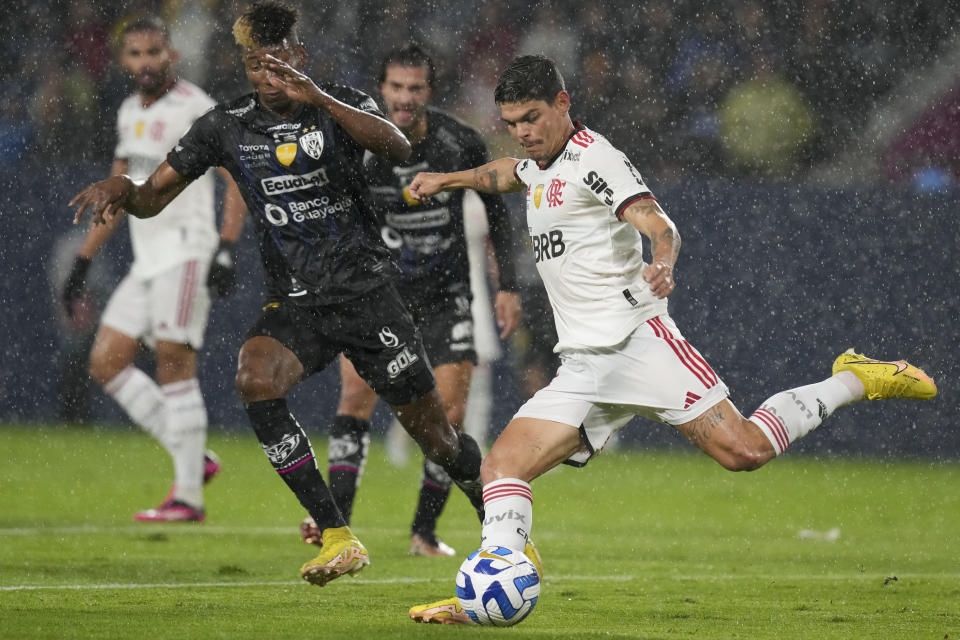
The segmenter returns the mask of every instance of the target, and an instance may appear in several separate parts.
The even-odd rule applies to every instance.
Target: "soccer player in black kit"
[[[309,440],[286,406],[286,395],[299,381],[326,366],[342,351],[393,411],[429,459],[439,464],[464,491],[482,515],[479,476],[481,455],[477,442],[449,425],[418,331],[392,283],[394,266],[366,200],[368,190],[361,171],[364,150],[401,162],[410,155],[410,144],[395,126],[385,119],[371,98],[351,88],[335,85],[319,87],[302,72],[307,56],[296,29],[298,12],[284,3],[268,1],[253,4],[233,26],[247,76],[256,91],[230,103],[219,105],[197,120],[155,172],[142,185],[119,175],[87,187],[71,200],[77,222],[87,210],[99,222],[126,211],[137,217],[153,217],[192,181],[211,167],[225,166],[238,185],[254,221],[268,286],[267,301],[240,351],[236,384],[252,425],[268,459],[322,530],[323,545],[318,556],[301,567],[302,578],[320,586],[344,574],[354,574],[369,563],[367,551],[348,527],[320,473]]]
[[[434,61],[420,46],[410,44],[388,52],[381,65],[378,82],[388,118],[411,140],[412,154],[400,164],[380,155],[366,154],[365,175],[372,191],[372,203],[382,223],[381,233],[401,270],[398,289],[420,329],[449,421],[459,432],[463,427],[473,366],[476,362],[471,305],[470,269],[464,225],[464,191],[445,193],[426,203],[411,199],[403,190],[420,171],[448,172],[478,166],[489,161],[486,147],[478,132],[446,113],[429,106],[435,77]],[[349,523],[355,493],[367,458],[370,422],[378,398],[346,357],[341,357],[341,400],[330,430],[329,461],[329,486],[341,511]],[[517,325],[521,312],[514,265],[515,235],[508,211],[500,195],[480,193],[498,268],[499,290],[493,303],[502,338],[508,336]],[[436,523],[449,495],[451,479],[442,467],[427,459],[424,463],[418,502],[411,529],[410,554],[428,556],[451,556],[456,552],[435,535]],[[323,538],[309,517],[300,528],[306,542],[317,543]]]

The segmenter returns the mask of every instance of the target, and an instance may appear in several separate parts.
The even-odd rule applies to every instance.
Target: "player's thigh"
[[[90,374],[100,385],[105,385],[128,366],[132,364],[140,347],[138,340],[112,327],[105,325],[101,325],[96,335],[90,356]]]
[[[314,314],[298,306],[284,302],[271,302],[264,306],[259,317],[247,332],[245,341],[239,353],[236,383],[242,399],[246,402],[284,397],[304,376],[325,366],[336,357],[337,353],[318,333],[314,325]]]
[[[532,417],[515,417],[499,436],[482,464],[481,477],[484,484],[503,478],[516,478],[529,482],[572,457],[579,451],[582,445],[580,429],[564,423]]]
[[[339,361],[341,385],[339,404],[337,414],[351,416],[363,419],[369,419],[375,408],[378,399],[376,394],[373,390],[363,379],[357,371],[352,362],[345,356],[341,354]]]
[[[158,383],[162,385],[183,380],[188,380],[196,377],[197,352],[188,344],[161,340],[155,343],[154,348],[156,355],[156,378]]]
[[[150,281],[131,274],[127,274],[118,285],[110,297],[101,318],[101,329],[108,328],[137,342],[149,333],[150,325]],[[112,340],[111,336],[105,334],[103,338]]]
[[[458,428],[464,420],[470,385],[474,364],[468,360],[463,362],[448,363],[435,366],[433,370],[438,391],[442,399],[447,416],[449,422]]]
[[[198,351],[202,346],[210,310],[211,300],[206,281],[208,267],[205,261],[189,260],[151,278],[149,302],[150,328],[144,340],[151,348],[155,348],[158,341],[164,341],[189,345]]]
[[[238,358],[236,385],[244,402],[253,402],[284,397],[303,377],[304,367],[293,352],[273,337],[260,335],[248,338],[241,348]]]

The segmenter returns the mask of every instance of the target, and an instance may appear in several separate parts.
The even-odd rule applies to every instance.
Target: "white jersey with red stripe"
[[[620,343],[645,321],[667,312],[667,301],[653,296],[642,275],[645,264],[642,252],[642,236],[630,223],[621,219],[623,211],[634,201],[654,197],[628,158],[601,135],[575,122],[576,129],[559,153],[546,164],[524,159],[516,165],[515,174],[527,187],[527,222],[536,264],[552,305],[559,341],[554,351],[611,346]]]
[[[208,172],[193,182],[157,216],[147,219],[128,217],[134,258],[131,272],[140,277],[149,277],[192,259],[209,260],[218,243],[214,205],[215,182],[212,173]],[[215,105],[215,101],[199,88],[188,81],[179,80],[169,91],[149,106],[144,107],[139,94],[130,95],[119,108],[117,121],[118,141],[114,154],[115,158],[127,161],[127,174],[137,181],[145,180],[166,158],[167,154],[196,119]]]

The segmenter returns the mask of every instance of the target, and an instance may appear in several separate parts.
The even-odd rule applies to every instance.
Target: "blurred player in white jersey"
[[[530,481],[563,462],[583,466],[611,435],[636,415],[671,425],[728,470],[758,469],[818,425],[838,407],[865,399],[899,397],[925,399],[936,395],[936,385],[925,373],[904,361],[888,362],[872,360],[849,351],[836,358],[830,379],[772,395],[747,419],[729,401],[727,388],[701,354],[687,342],[667,312],[667,296],[674,290],[673,269],[680,247],[680,235],[627,157],[601,135],[570,119],[570,96],[554,63],[540,56],[525,56],[515,59],[501,76],[494,94],[504,122],[531,159],[504,158],[465,172],[417,175],[409,188],[412,197],[427,198],[445,190],[467,188],[490,192],[527,191],[527,222],[535,261],[553,307],[561,366],[556,377],[522,406],[494,444],[481,469],[485,514],[481,545],[523,550],[533,521]],[[413,607],[409,616],[419,622],[472,623],[455,598]],[[645,263],[641,246],[644,235],[650,243],[651,263]]]
[[[210,306],[210,288],[225,296],[236,286],[235,245],[240,235],[246,210],[236,186],[226,170],[220,169],[226,184],[222,229],[218,235],[215,217],[215,181],[211,172],[196,181],[172,202],[165,217],[146,220],[129,219],[134,261],[130,270],[113,294],[103,314],[90,359],[90,374],[125,410],[131,418],[160,442],[173,458],[174,482],[170,493],[158,508],[136,512],[137,521],[200,521],[204,519],[203,485],[219,472],[220,463],[206,448],[207,414],[196,375],[197,353],[202,344]],[[138,89],[122,103],[118,115],[118,137],[111,175],[127,174],[135,180],[144,180],[161,164],[188,126],[216,103],[198,87],[175,76],[176,53],[170,46],[166,26],[156,18],[144,17],[129,23],[122,35],[120,61]],[[62,292],[67,311],[72,316],[82,295],[90,262],[115,229],[118,216],[108,223],[91,225]],[[133,364],[142,343],[155,351],[157,368],[155,381]]]

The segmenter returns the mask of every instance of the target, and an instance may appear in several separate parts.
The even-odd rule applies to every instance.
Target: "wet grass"
[[[415,463],[398,470],[387,463],[380,443],[375,443],[355,512],[355,528],[371,551],[372,565],[356,578],[343,578],[320,590],[299,581],[298,566],[313,555],[297,536],[301,510],[248,434],[213,433],[210,443],[224,461],[225,471],[207,490],[208,521],[202,525],[135,525],[131,513],[163,499],[170,475],[168,459],[146,436],[131,429],[79,429],[0,426],[0,638],[305,638],[397,638],[499,636],[517,638],[960,638],[960,467],[952,464],[783,458],[752,474],[731,474],[701,455],[619,451],[605,453],[582,471],[564,467],[534,482],[534,537],[545,559],[546,575],[538,608],[519,628],[501,630],[416,625],[405,618],[409,605],[450,595],[459,559],[421,559],[405,554],[419,474]],[[478,527],[463,497],[455,495],[441,521],[440,535],[464,556],[478,543]]]

